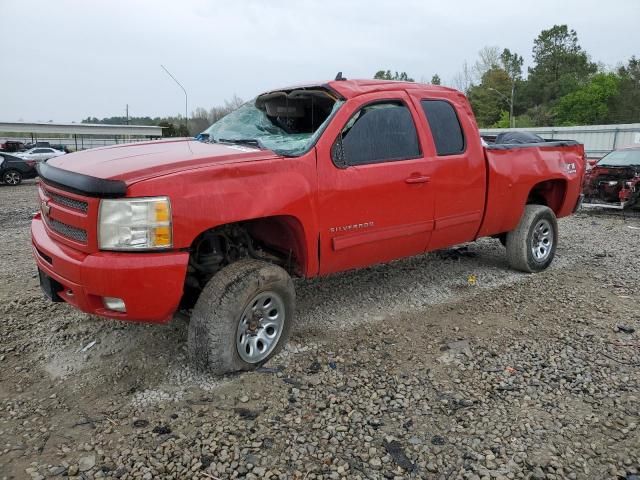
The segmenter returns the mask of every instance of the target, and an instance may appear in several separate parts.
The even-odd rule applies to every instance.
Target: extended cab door
[[[469,103],[461,93],[445,90],[441,91],[435,90],[425,95],[418,91],[410,93],[415,108],[420,111],[420,124],[429,138],[427,148],[431,173],[430,191],[435,197],[434,214],[434,227],[428,248],[432,250],[474,240],[481,225],[485,207],[486,175],[486,164],[478,130]]]
[[[432,168],[425,158],[422,146],[426,138],[417,124],[418,113],[405,92],[386,92],[360,96],[348,101],[338,112],[317,145],[318,179],[318,207],[320,231],[320,273],[327,273],[361,267],[423,252],[426,248],[433,225],[433,210],[434,200],[431,184]]]

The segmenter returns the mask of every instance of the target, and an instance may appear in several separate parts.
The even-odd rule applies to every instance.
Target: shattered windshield
[[[272,150],[278,154],[288,156],[298,156],[304,153],[315,143],[334,114],[344,102],[337,99],[328,91],[319,88],[274,92],[262,95],[238,108],[215,123],[200,135],[208,141],[216,143],[230,143]]]
[[[614,151],[605,156],[598,162],[598,166],[617,166],[621,167],[626,166],[640,166],[640,149],[630,149],[628,150],[622,150]]]

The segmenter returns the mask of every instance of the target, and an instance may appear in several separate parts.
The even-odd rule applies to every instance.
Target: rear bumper
[[[39,269],[63,286],[59,294],[60,299],[87,313],[115,319],[161,323],[169,321],[178,308],[182,295],[189,254],[185,252],[151,253],[127,253],[101,252],[87,254],[54,242],[48,235],[39,213],[34,217],[31,227],[33,253]],[[115,297],[124,300],[126,307],[126,313],[106,309],[103,304],[102,297]]]

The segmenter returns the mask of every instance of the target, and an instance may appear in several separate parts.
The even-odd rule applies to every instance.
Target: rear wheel
[[[5,184],[13,186],[19,185],[22,181],[22,175],[19,171],[15,170],[8,170],[3,174],[2,179]]]
[[[207,283],[194,307],[189,327],[188,338],[189,357],[196,367],[220,374],[256,368],[265,363],[279,351],[287,341],[293,320],[295,305],[295,293],[292,280],[286,271],[278,266],[258,260],[242,260],[223,268]]]
[[[526,272],[537,272],[546,269],[554,259],[558,239],[557,232],[557,221],[554,213],[550,208],[540,205],[527,205],[523,215],[516,229],[508,233],[506,239],[506,247],[509,264],[514,269]]]

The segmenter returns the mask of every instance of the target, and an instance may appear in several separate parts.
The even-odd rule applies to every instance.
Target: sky
[[[506,47],[525,57],[525,67],[530,64],[533,41],[542,30],[557,24],[566,24],[577,31],[580,44],[594,60],[612,68],[640,52],[640,0],[482,0],[227,0],[0,0],[0,59],[0,121],[79,121],[88,116],[105,117],[124,115],[128,103],[130,116],[163,116],[184,113],[184,94],[159,65],[164,64],[188,91],[189,113],[197,107],[211,108],[236,95],[246,100],[265,90],[298,83],[333,79],[339,70],[348,78],[371,78],[377,70],[405,71],[416,80],[429,81],[435,72],[449,85],[465,60],[473,64],[482,46]]]

